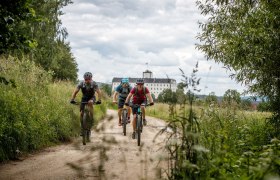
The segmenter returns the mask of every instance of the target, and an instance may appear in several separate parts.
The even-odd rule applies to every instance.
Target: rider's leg
[[[145,107],[143,106],[141,106],[142,116],[144,120],[145,118]]]
[[[143,125],[146,126],[147,125],[147,121],[145,117],[145,107],[143,105],[141,108],[143,121]]]
[[[130,119],[131,112],[131,108],[129,107],[127,107],[128,111],[128,119]]]
[[[122,108],[119,108],[118,111],[119,122],[119,126],[121,126],[121,118]]]
[[[124,106],[125,100],[126,99],[120,98],[119,97],[118,106],[118,110],[119,122],[119,126],[123,125],[122,124],[121,120],[122,116],[122,111]]]
[[[91,120],[91,128],[92,126],[94,121],[93,118],[94,118],[93,115],[93,104],[91,103],[88,104],[89,108],[89,112]]]
[[[134,133],[136,130],[136,114],[134,114],[133,117],[133,122],[132,123]]]
[[[83,115],[85,107],[85,104],[81,104],[80,107],[80,127],[81,131],[80,134],[82,137],[83,127],[83,122],[82,124],[83,120]],[[81,100],[81,102],[85,102],[86,101],[83,97]]]
[[[135,139],[136,129],[136,114],[133,114],[133,119],[132,123],[133,129],[132,138]]]
[[[133,107],[132,110],[133,117],[132,124],[133,129],[132,138],[135,139],[135,136],[136,132],[135,134],[136,128],[136,116],[137,108]]]
[[[82,124],[83,120],[82,122],[83,118],[83,110],[81,110],[80,113],[80,127],[81,131],[80,134],[82,137],[83,127],[83,122]]]

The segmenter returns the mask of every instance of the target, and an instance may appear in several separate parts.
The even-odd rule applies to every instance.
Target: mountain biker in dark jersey
[[[136,82],[137,86],[132,89],[126,99],[125,104],[125,105],[129,106],[128,102],[129,102],[131,97],[133,96],[132,103],[140,105],[144,103],[147,103],[147,96],[150,103],[150,105],[154,105],[153,99],[147,87],[145,87],[144,86],[144,80],[142,79],[138,79]],[[135,139],[136,123],[136,116],[137,108],[132,108],[133,114],[133,121],[132,126],[133,124],[133,129],[132,138]],[[145,118],[145,106],[141,106],[141,108],[143,119],[143,124],[146,125],[147,123],[146,119]],[[145,90],[143,89],[145,88]]]
[[[124,104],[126,99],[132,88],[129,83],[129,79],[128,78],[124,78],[121,80],[121,84],[118,86],[117,86],[113,96],[113,103],[117,103],[116,99],[118,94],[118,108],[119,126],[121,126],[122,125],[121,118],[122,109],[124,108]],[[127,106],[128,114],[128,123],[130,123],[130,117],[131,111],[129,106]]]
[[[96,102],[96,104],[101,104],[101,93],[96,82],[92,80],[92,73],[90,72],[86,72],[84,75],[84,80],[79,83],[73,93],[71,99],[70,103],[76,103],[75,100],[75,98],[78,92],[81,90],[83,95],[82,98],[81,102],[88,102],[89,110],[92,119],[93,121],[93,103]],[[83,111],[86,105],[81,103],[80,108],[80,116],[81,126],[82,128],[82,123]],[[98,100],[97,102],[96,100],[95,93],[96,92],[98,96]]]

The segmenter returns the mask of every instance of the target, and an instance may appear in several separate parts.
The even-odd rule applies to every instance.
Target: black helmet
[[[92,78],[92,73],[90,72],[86,72],[84,75],[84,79],[88,78]]]
[[[136,82],[136,84],[144,84],[144,80],[142,79],[137,79]]]

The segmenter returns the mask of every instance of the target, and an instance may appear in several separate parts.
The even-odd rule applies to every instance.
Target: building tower
[[[143,71],[143,78],[153,78],[152,72],[148,70],[147,69],[144,73]]]

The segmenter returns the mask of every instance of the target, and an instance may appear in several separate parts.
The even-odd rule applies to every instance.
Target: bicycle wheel
[[[137,135],[137,142],[138,146],[140,146],[141,138],[141,116],[139,115],[137,115],[137,120],[136,129],[137,133],[136,131]]]
[[[86,141],[87,131],[87,113],[85,110],[83,114],[82,125],[82,139],[83,145],[86,145]]]
[[[123,109],[122,112],[122,119],[123,133],[125,137],[126,135],[126,131],[127,117],[127,109]]]
[[[90,142],[91,130],[86,130],[86,141],[89,142]]]

